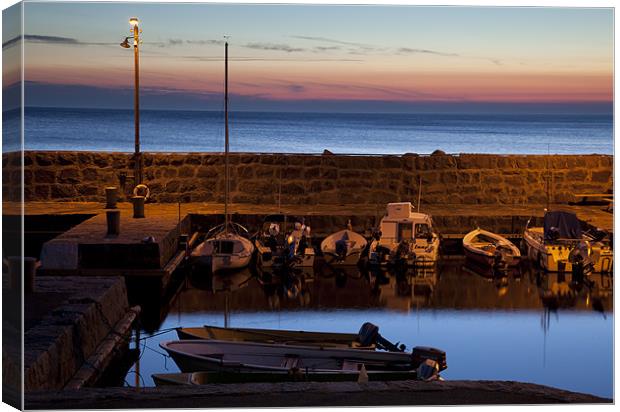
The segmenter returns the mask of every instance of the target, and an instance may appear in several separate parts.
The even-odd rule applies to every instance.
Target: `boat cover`
[[[558,238],[571,239],[581,239],[582,236],[580,223],[577,217],[574,213],[558,211],[551,212],[546,212],[544,219],[544,236],[545,240],[554,240],[553,231],[559,234]]]

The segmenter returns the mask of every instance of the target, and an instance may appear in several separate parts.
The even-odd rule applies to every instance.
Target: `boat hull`
[[[383,352],[353,349],[319,347],[210,340],[188,340],[186,341],[163,342],[159,345],[168,352],[182,372],[219,371],[249,372],[254,371],[277,372],[286,372],[290,370],[306,370],[316,372],[324,372],[348,370],[357,370],[363,364],[367,370],[381,370],[404,371],[412,369],[412,354],[402,352]]]

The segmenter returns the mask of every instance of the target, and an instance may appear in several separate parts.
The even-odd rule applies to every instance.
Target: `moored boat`
[[[314,263],[315,252],[310,243],[310,228],[302,223],[288,220],[286,216],[280,214],[276,215],[270,215],[265,218],[261,228],[254,238],[254,243],[258,252],[257,257],[257,263],[263,268],[286,265],[292,267],[312,267]]]
[[[254,248],[253,244],[247,237],[247,230],[241,226],[235,223],[230,222],[228,224],[217,226],[207,233],[206,240],[198,245],[191,253],[190,258],[194,264],[209,267],[213,273],[224,270],[231,270],[245,268],[250,262]]]
[[[505,238],[497,234],[478,228],[464,235],[463,242],[463,246],[466,258],[477,263],[494,268],[506,268],[517,265],[521,255],[517,246]]]
[[[233,341],[241,341],[285,344],[290,343],[309,345],[309,344],[331,346],[376,348],[374,344],[362,346],[359,340],[359,334],[351,333],[341,333],[287,330],[244,328],[225,328],[214,326],[206,325],[202,327],[177,328],[177,334],[180,339],[209,339]]]
[[[573,265],[578,265],[586,271],[607,273],[613,271],[613,249],[608,235],[597,235],[590,231],[583,234],[580,222],[574,213],[559,211],[545,212],[543,227],[530,227],[528,222],[523,237],[527,250],[528,258],[538,263],[541,269],[552,272],[573,271]]]
[[[326,237],[321,243],[321,249],[326,263],[333,265],[355,265],[358,263],[362,253],[366,247],[368,241],[361,235],[353,231],[349,222],[348,228],[334,233]]]
[[[161,342],[159,346],[170,355],[182,372],[218,371],[239,372],[261,371],[266,372],[284,372],[302,370],[311,372],[359,371],[362,366],[367,370],[398,371],[414,370],[427,360],[431,360],[437,363],[439,372],[447,368],[445,352],[433,348],[417,347],[411,352],[397,352],[375,351],[347,348],[337,348],[260,343],[213,340],[184,340],[180,341]]]
[[[369,250],[369,264],[383,264],[403,262],[409,265],[422,267],[435,265],[439,257],[440,238],[434,229],[431,216],[427,214],[414,212],[411,202],[403,202],[399,203],[388,203],[387,212],[380,222],[379,232],[375,234],[375,238],[371,243]]]

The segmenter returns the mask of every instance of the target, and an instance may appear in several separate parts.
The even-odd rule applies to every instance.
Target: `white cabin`
[[[399,243],[403,240],[426,239],[433,235],[432,224],[432,220],[430,216],[426,214],[414,212],[414,206],[409,202],[402,202],[398,203],[389,203],[387,206],[387,215],[381,220],[380,229],[382,234],[380,244],[390,244]]]

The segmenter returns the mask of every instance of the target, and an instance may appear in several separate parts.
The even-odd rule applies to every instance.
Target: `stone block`
[[[34,178],[35,182],[40,183],[55,183],[56,179],[56,175],[54,171],[54,170],[43,169],[39,169],[34,171]]]
[[[602,170],[600,171],[592,171],[591,174],[591,179],[593,182],[602,183],[608,183],[611,177],[611,170]]]
[[[49,166],[53,164],[54,162],[51,154],[49,153],[44,152],[40,152],[35,154],[36,164],[40,166]]]
[[[79,169],[77,168],[67,168],[61,170],[58,177],[58,183],[79,183],[80,181]]]
[[[189,166],[183,166],[178,169],[178,177],[185,178],[190,178],[195,176],[196,171],[195,167]]]
[[[53,199],[69,199],[74,198],[77,194],[76,190],[74,185],[66,184],[56,184],[51,186],[51,192],[50,197]]]

